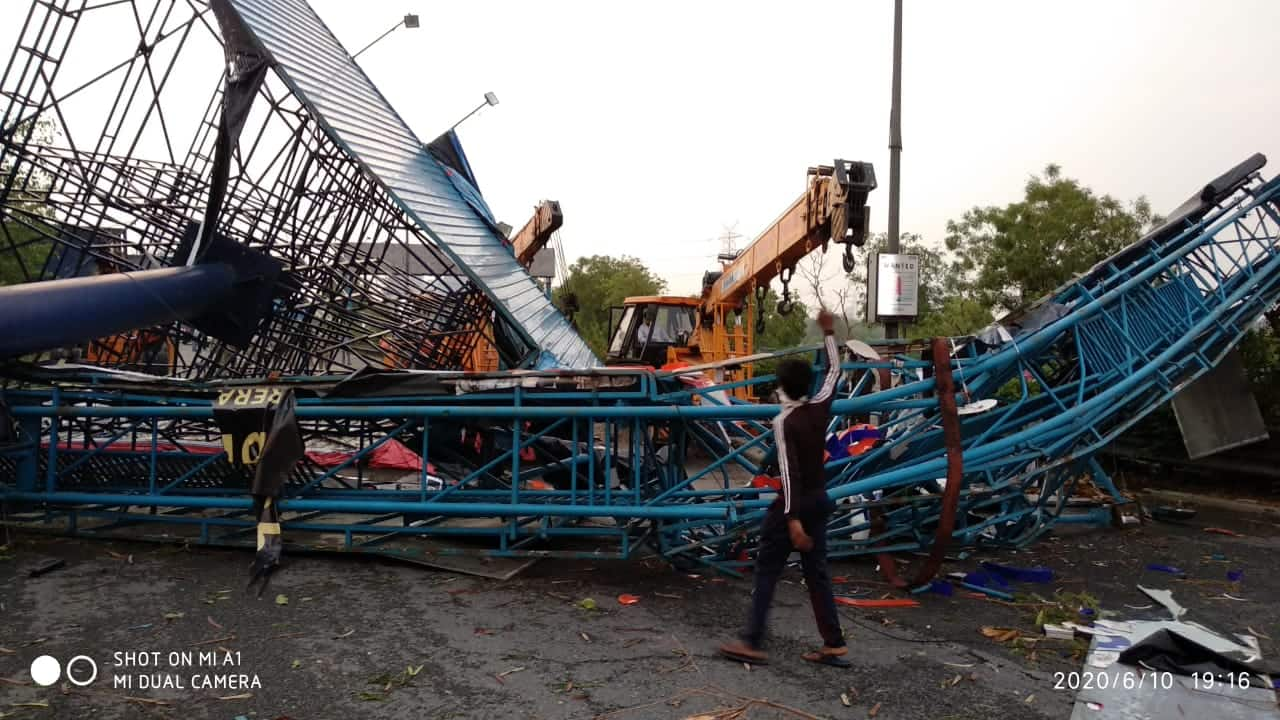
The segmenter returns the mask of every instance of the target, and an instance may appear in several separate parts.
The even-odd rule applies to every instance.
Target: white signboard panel
[[[869,279],[869,307],[872,311],[870,321],[874,322],[884,318],[915,318],[918,314],[918,301],[920,277],[920,266],[919,257],[915,255],[882,253],[872,256],[870,264],[871,275]]]

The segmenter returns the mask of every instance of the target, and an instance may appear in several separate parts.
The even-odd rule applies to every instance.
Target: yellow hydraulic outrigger
[[[701,297],[629,297],[622,307],[612,309],[610,341],[606,360],[609,365],[636,364],[670,368],[716,362],[728,364],[722,369],[724,381],[750,378],[750,366],[732,368],[732,362],[753,354],[755,333],[763,332],[762,306],[771,280],[776,277],[782,280],[782,295],[777,308],[780,314],[788,314],[794,302],[789,285],[796,263],[820,245],[825,251],[829,240],[845,245],[843,263],[847,272],[853,270],[852,246],[862,246],[867,238],[869,213],[865,203],[876,182],[872,164],[837,160],[833,166],[809,167],[807,191],[743,251],[731,259],[724,258],[721,271],[705,273]],[[756,303],[747,302],[754,293]]]

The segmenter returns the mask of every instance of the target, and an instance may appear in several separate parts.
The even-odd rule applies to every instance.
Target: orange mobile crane
[[[701,297],[628,297],[621,307],[612,308],[607,365],[637,364],[669,368],[707,363],[725,363],[725,382],[750,378],[751,367],[733,367],[735,361],[754,353],[754,334],[764,332],[762,308],[771,279],[782,279],[782,295],[777,308],[780,314],[789,314],[793,304],[789,285],[796,263],[820,245],[825,251],[830,240],[844,245],[843,265],[846,271],[854,269],[853,246],[863,246],[869,230],[869,210],[864,203],[877,184],[871,163],[836,160],[833,166],[809,167],[807,191],[744,250],[733,257],[722,257],[722,270],[704,274]],[[754,295],[756,303],[747,302]]]

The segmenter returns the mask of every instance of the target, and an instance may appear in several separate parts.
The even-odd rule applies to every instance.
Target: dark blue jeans
[[[762,528],[755,569],[755,581],[751,612],[743,639],[751,647],[758,649],[763,646],[767,617],[778,580],[793,549],[786,521],[780,506],[770,506]],[[829,501],[821,507],[800,516],[801,523],[813,542],[812,550],[801,553],[801,563],[817,626],[825,645],[831,647],[844,647],[845,643],[835,605],[832,585],[827,566],[826,549],[826,526],[833,508]]]

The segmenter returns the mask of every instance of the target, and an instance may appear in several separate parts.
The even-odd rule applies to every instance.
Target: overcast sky
[[[350,50],[357,50],[409,11],[422,15],[422,29],[397,31],[359,58],[369,75],[424,141],[436,136],[493,91],[501,99],[459,128],[483,192],[499,218],[520,227],[541,198],[560,200],[566,216],[562,237],[569,260],[595,253],[637,256],[668,280],[674,292],[694,292],[703,271],[716,267],[717,237],[729,225],[749,241],[804,190],[806,167],[840,158],[873,161],[882,186],[872,195],[873,231],[886,229],[892,21],[891,0],[789,3],[763,2],[429,2],[422,0],[311,0],[321,16]],[[1098,191],[1129,199],[1145,193],[1158,211],[1169,211],[1205,181],[1257,150],[1273,158],[1267,176],[1280,171],[1279,1],[1079,0],[1070,3],[905,0],[902,228],[940,244],[946,222],[974,205],[1013,202],[1029,175],[1052,162]],[[0,40],[7,49],[28,2],[0,1]]]

